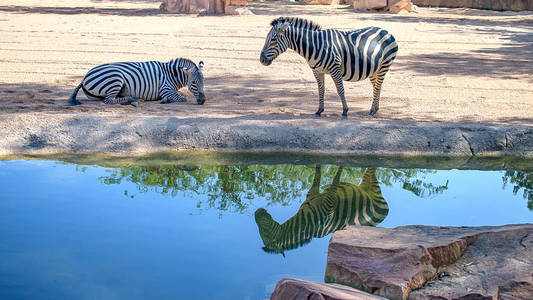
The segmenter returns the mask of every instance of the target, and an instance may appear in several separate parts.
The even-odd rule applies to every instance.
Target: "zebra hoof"
[[[138,107],[138,102],[136,101],[134,101],[129,104],[133,105],[131,106]]]
[[[345,108],[343,109],[342,118],[347,118],[347,113],[349,109],[347,108]]]
[[[83,104],[79,101],[77,100],[69,100],[69,101],[68,103],[73,106],[79,105]]]
[[[324,111],[324,109],[320,109],[314,114],[319,117],[320,117],[322,112]]]
[[[376,117],[377,110],[372,109],[369,113],[369,116],[374,117]]]

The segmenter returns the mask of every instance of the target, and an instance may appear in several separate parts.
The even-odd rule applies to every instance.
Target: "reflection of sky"
[[[503,171],[470,171],[450,170],[448,171],[439,171],[435,174],[427,174],[425,180],[437,184],[443,184],[449,179],[448,190],[437,196],[426,198],[420,198],[405,190],[401,189],[401,184],[395,184],[391,187],[382,187],[382,193],[389,206],[389,215],[379,226],[392,227],[415,224],[445,226],[470,226],[499,225],[519,223],[531,223],[533,219],[533,212],[527,209],[526,201],[520,192],[514,196],[512,192],[512,185],[508,185],[503,189]]]
[[[124,196],[124,190],[135,191],[134,184],[124,181],[119,185],[103,186],[97,178],[106,174],[106,168],[88,167],[85,173],[76,170],[76,166],[38,161],[0,161],[0,299],[20,298],[35,299],[251,299],[268,298],[277,281],[284,277],[295,277],[319,281],[323,279],[329,238],[315,239],[309,244],[286,252],[286,257],[264,253],[253,215],[255,209],[265,205],[263,198],[253,202],[246,214],[225,213],[221,218],[216,210],[200,210],[195,206],[199,200],[206,201],[207,197],[190,192],[180,193],[173,199],[153,192],[136,193],[134,199]],[[426,177],[426,181],[442,184],[449,179],[449,189],[438,196],[422,199],[401,188],[400,184],[381,188],[390,208],[389,214],[381,226],[388,227],[410,224],[446,225],[490,225],[531,222],[533,213],[527,209],[525,200],[520,195],[512,196],[511,187],[502,190],[502,172],[452,171],[441,171]],[[302,199],[296,199],[288,206],[275,205],[267,207],[274,219],[282,223],[296,212]]]

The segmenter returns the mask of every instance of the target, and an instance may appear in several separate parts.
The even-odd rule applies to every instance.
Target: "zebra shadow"
[[[308,243],[314,238],[320,238],[350,225],[371,226],[376,226],[386,218],[389,210],[387,202],[383,198],[376,174],[376,168],[369,168],[365,171],[361,184],[357,185],[339,181],[343,170],[342,165],[338,170],[331,184],[325,187],[324,191],[320,194],[321,166],[317,164],[312,185],[304,201],[295,215],[290,218],[284,223],[280,224],[273,219],[266,209],[260,208],[255,211],[255,220],[262,240],[264,244],[263,251],[270,253],[280,253],[284,256],[285,251],[297,248]]]

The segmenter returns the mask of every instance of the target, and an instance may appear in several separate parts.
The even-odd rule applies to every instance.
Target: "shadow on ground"
[[[157,7],[152,9],[150,8],[135,9],[123,8],[107,8],[85,7],[46,7],[10,6],[0,6],[0,12],[4,12],[24,14],[52,14],[65,15],[88,14],[92,14],[113,16],[143,16],[164,15],[167,14],[163,12]]]
[[[111,118],[124,114],[142,117],[173,117],[185,120],[205,119],[264,120],[318,119],[313,115],[318,106],[318,94],[316,84],[311,78],[307,79],[270,79],[260,74],[252,76],[241,76],[228,73],[211,77],[206,75],[205,84],[206,103],[201,106],[196,104],[192,95],[184,88],[180,89],[190,100],[186,103],[161,104],[157,101],[141,102],[139,109],[126,105],[105,105],[104,102],[88,100],[80,90],[77,97],[83,104],[78,106],[70,106],[67,101],[76,85],[83,77],[79,76],[69,78],[68,83],[55,84],[39,84],[29,83],[12,84],[0,83],[0,117],[15,113],[31,114],[37,112],[52,114],[80,114],[91,113],[108,114]],[[350,108],[349,119],[362,121],[381,122],[387,121],[402,122],[418,121],[419,123],[430,122],[493,124],[521,125],[533,124],[533,117],[523,118],[504,116],[481,120],[474,114],[451,119],[429,111],[422,116],[411,113],[409,107],[415,104],[388,92],[382,94],[382,107],[376,118],[369,117],[368,112],[370,108],[372,91],[371,84],[366,80],[354,83],[350,82],[345,86],[360,85],[366,93],[347,93],[347,100]],[[506,66],[501,62],[481,65],[472,63],[476,58],[471,57],[443,59],[439,56],[402,58],[403,62],[395,67],[400,70],[404,69],[426,75],[453,74],[462,75],[465,67],[469,73],[476,72],[480,74],[495,71],[494,76],[504,76],[506,71],[511,72],[511,68]],[[328,86],[325,97],[325,113],[317,120],[341,121],[342,105],[335,90]],[[453,66],[450,60],[459,60],[460,64]],[[518,64],[516,68],[529,68]]]

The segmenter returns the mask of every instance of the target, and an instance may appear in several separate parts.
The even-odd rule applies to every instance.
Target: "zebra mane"
[[[288,22],[295,27],[299,28],[303,28],[316,31],[320,31],[322,29],[321,26],[313,21],[297,17],[280,17],[271,21],[271,26],[275,26],[276,25],[284,22]]]
[[[186,58],[177,58],[169,61],[169,64],[175,64],[179,67],[189,67],[194,66],[195,70],[199,70],[198,66],[191,60]]]

